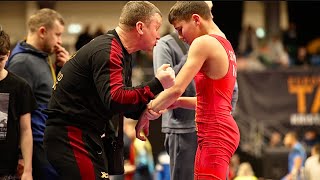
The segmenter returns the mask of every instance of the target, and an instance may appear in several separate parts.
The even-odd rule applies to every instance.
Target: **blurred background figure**
[[[308,158],[307,159],[305,165],[305,179],[308,180],[317,180],[319,179],[320,171],[320,144],[318,143],[313,146],[311,150],[311,156]]]
[[[281,38],[281,36],[277,34],[275,34],[271,36],[268,42],[269,56],[270,60],[272,64],[270,65],[273,67],[279,67],[277,66],[284,67],[288,67],[289,65],[289,56],[287,52],[285,51]]]
[[[240,56],[248,57],[252,53],[257,50],[258,46],[258,38],[257,38],[255,30],[252,25],[248,24],[250,25],[244,26],[240,33],[239,38],[238,52]]]
[[[124,180],[152,180],[154,171],[154,162],[152,152],[152,148],[149,140],[143,141],[136,138],[135,133],[135,126],[137,121],[131,119],[125,118],[124,123],[124,135],[125,133],[124,143],[125,149],[124,147],[125,163],[125,171]],[[120,180],[122,178],[119,176],[115,176],[116,180]]]
[[[270,137],[269,143],[269,147],[271,148],[275,148],[283,146],[282,145],[282,137],[280,133],[275,131],[275,132],[272,133]]]
[[[254,174],[253,170],[249,162],[244,162],[242,163],[241,163],[238,170],[237,175],[234,179],[235,180],[258,180],[258,179]]]
[[[146,141],[142,141],[136,138],[135,138],[133,142],[132,146],[130,150],[131,157],[133,156],[135,164],[136,169],[133,178],[135,180],[151,180],[153,179],[154,167],[154,163],[151,144],[148,139]]]
[[[93,39],[93,37],[90,33],[90,26],[88,23],[85,27],[83,32],[78,36],[75,46],[76,50],[78,50],[83,46],[89,42]]]
[[[101,35],[105,33],[105,30],[103,25],[99,25],[96,29],[93,35],[93,39],[94,38]]]
[[[295,59],[296,55],[297,57],[298,40],[298,36],[296,26],[297,25],[293,22],[289,22],[289,27],[284,31],[282,36],[283,41],[282,41],[286,52],[288,52],[290,59]]]
[[[158,162],[155,169],[156,170],[155,175],[155,180],[170,180],[170,157],[166,151],[162,151],[164,152],[159,153],[158,160]]]
[[[300,180],[302,175],[301,171],[303,169],[306,158],[306,152],[304,148],[300,142],[298,141],[298,137],[296,133],[296,132],[291,131],[287,133],[286,134],[284,138],[284,144],[288,149],[289,147],[290,151],[288,157],[288,173],[284,178],[283,176],[282,180],[291,180],[293,179]]]
[[[229,173],[228,175],[229,179],[233,179],[237,174],[239,168],[240,162],[240,158],[238,154],[234,154],[231,159],[230,161],[229,168]]]
[[[316,144],[320,143],[320,137],[318,133],[315,129],[307,129],[309,130],[305,131],[302,142],[305,147],[309,150]]]
[[[299,46],[297,50],[297,54],[293,65],[300,66],[306,66],[306,67],[310,66],[310,57],[305,46]]]

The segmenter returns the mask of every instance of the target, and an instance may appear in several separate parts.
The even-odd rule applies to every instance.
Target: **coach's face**
[[[159,32],[161,24],[162,24],[162,17],[157,13],[154,14],[154,15],[150,17],[149,22],[143,24],[142,29],[143,27],[142,32],[143,32],[141,37],[142,39],[141,43],[142,49],[142,50],[151,51],[156,44],[157,42],[160,38],[160,32]]]

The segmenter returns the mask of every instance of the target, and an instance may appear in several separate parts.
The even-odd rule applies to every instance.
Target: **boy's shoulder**
[[[24,79],[13,73],[9,71],[8,72],[8,76],[7,74],[8,81],[13,83],[17,86],[23,86],[28,85],[27,81]]]

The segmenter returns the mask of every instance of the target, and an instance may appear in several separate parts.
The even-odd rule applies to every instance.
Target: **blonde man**
[[[57,67],[62,67],[69,57],[69,53],[62,46],[62,35],[64,31],[64,21],[62,16],[54,10],[45,8],[37,11],[29,17],[27,24],[28,32],[26,40],[19,42],[14,48],[7,64],[7,69],[11,71],[26,80],[31,87],[35,95],[38,105],[38,109],[32,112],[32,120],[33,146],[34,144],[33,153],[33,173],[34,179],[45,180],[43,179],[52,180],[58,179],[54,170],[48,162],[43,149],[43,139],[45,127],[45,122],[48,116],[43,113],[43,110],[47,108],[50,97],[52,93],[52,87],[56,78],[55,70],[52,61],[48,58],[52,54],[56,54],[56,60],[55,64]]]

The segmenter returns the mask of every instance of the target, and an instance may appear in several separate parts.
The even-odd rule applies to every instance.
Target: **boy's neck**
[[[7,76],[8,72],[7,70],[3,69],[0,71],[0,82],[2,80]]]

